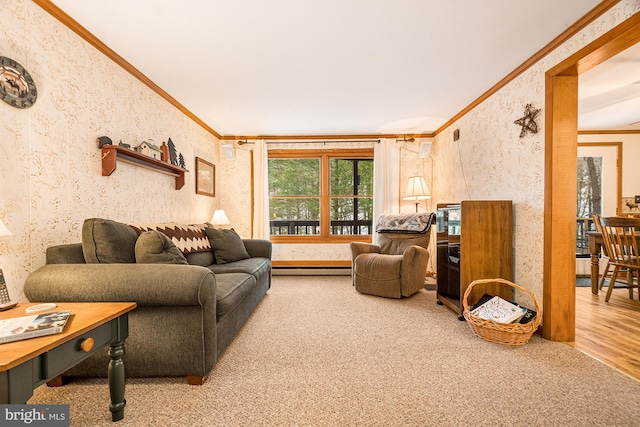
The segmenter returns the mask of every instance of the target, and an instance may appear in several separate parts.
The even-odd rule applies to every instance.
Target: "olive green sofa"
[[[271,286],[271,244],[268,240],[241,239],[231,230],[216,230],[209,224],[183,226],[171,223],[151,226],[136,226],[93,217],[83,224],[82,243],[53,246],[46,250],[46,264],[29,275],[24,288],[27,298],[33,302],[95,302],[128,301],[137,302],[137,308],[129,314],[129,336],[125,343],[125,375],[133,377],[186,376],[189,384],[202,384],[220,356],[233,340]],[[106,376],[109,358],[105,350],[67,372],[65,376]]]

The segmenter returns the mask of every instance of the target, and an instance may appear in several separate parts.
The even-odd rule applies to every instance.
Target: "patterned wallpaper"
[[[219,199],[194,194],[194,156],[201,157],[218,164],[217,140],[211,135],[33,3],[26,0],[3,0],[0,10],[0,55],[10,57],[24,66],[35,80],[39,97],[33,107],[22,111],[0,102],[0,217],[16,236],[0,239],[0,262],[12,297],[23,299],[22,287],[28,274],[43,264],[45,248],[54,244],[80,242],[83,220],[93,216],[133,222],[202,222],[210,220]],[[184,157],[188,170],[185,187],[176,192],[174,177],[120,162],[110,177],[101,177],[101,154],[95,139],[102,135],[110,136],[116,143],[121,140],[134,146],[145,140],[154,140],[158,145],[170,137]]]

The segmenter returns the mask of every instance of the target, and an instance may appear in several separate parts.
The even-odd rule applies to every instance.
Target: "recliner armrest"
[[[366,253],[380,253],[380,246],[364,242],[350,242],[350,246],[352,257],[352,263],[355,262],[356,257],[361,254]]]
[[[428,250],[420,246],[415,245],[409,247],[404,251],[402,256],[401,277],[402,288],[401,292],[403,296],[408,296],[414,293],[418,289],[424,285],[429,258],[429,254]]]

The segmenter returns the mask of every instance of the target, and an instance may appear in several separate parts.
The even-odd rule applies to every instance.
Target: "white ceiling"
[[[181,0],[52,0],[59,7],[221,135],[310,135],[430,133],[449,120],[598,4],[600,0],[516,0],[321,0]],[[612,95],[633,88],[637,94],[637,61],[612,61],[612,71],[624,69],[626,80],[603,84],[599,66],[581,79],[581,93],[590,113],[580,116],[580,127],[612,127],[597,111],[602,103],[613,109]],[[625,118],[614,125],[623,126],[633,118]]]
[[[640,44],[636,44],[605,62],[579,76],[579,113],[578,124],[580,130],[595,130],[602,129],[619,130],[640,129]]]

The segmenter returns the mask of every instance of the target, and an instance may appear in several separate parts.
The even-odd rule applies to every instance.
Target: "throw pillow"
[[[207,227],[206,229],[206,233],[213,249],[217,264],[225,264],[231,262],[250,258],[248,253],[240,236],[236,233],[234,229],[218,229]]]
[[[137,263],[168,264],[188,264],[186,258],[182,253],[175,245],[170,238],[163,233],[158,231],[149,231],[143,233],[139,236],[135,246],[135,255]]]
[[[201,252],[211,252],[210,242],[205,232],[206,224],[196,224],[188,225],[173,223],[156,223],[154,224],[128,224],[135,230],[137,234],[141,234],[146,231],[150,231],[154,230],[159,231],[167,235],[184,255]]]
[[[135,246],[138,236],[134,230],[126,224],[110,220],[98,218],[91,218],[84,221],[82,229],[82,248],[84,257],[87,263],[135,263]]]

